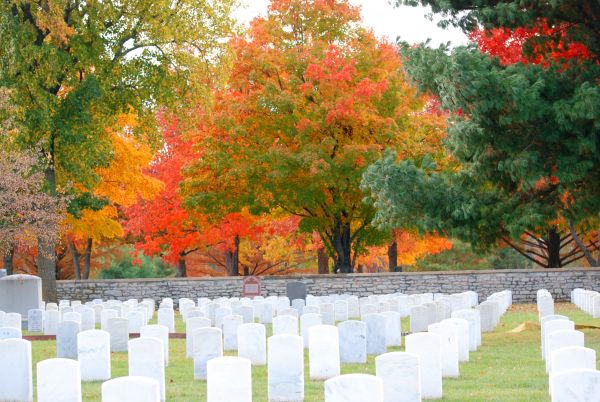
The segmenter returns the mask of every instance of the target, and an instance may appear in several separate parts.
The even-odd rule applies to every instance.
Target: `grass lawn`
[[[503,317],[495,332],[483,334],[483,344],[478,351],[470,353],[470,362],[460,364],[460,379],[443,379],[444,401],[548,401],[548,382],[544,364],[540,355],[539,329],[532,329],[517,333],[506,333],[525,321],[537,322],[537,315],[535,305],[514,305]],[[185,340],[170,339],[170,363],[166,370],[167,401],[206,401],[206,382],[193,380],[193,362],[185,358]],[[266,366],[252,367],[253,385],[253,399],[257,402],[267,401],[267,373]],[[556,304],[555,313],[568,316],[578,324],[588,324],[600,326],[600,320],[592,318],[571,304]],[[305,401],[323,401],[323,382],[309,380],[308,353],[305,353]],[[55,341],[34,341],[33,346],[34,378],[35,376],[35,363],[41,360],[55,357]],[[112,353],[112,374],[113,378],[127,375],[127,353]],[[600,358],[600,329],[583,329],[586,347],[595,349]],[[374,358],[370,357],[367,365],[342,365],[342,374],[355,373],[364,373],[375,374]],[[100,401],[100,382],[83,384],[83,401]],[[183,322],[178,317],[177,332],[184,332]],[[408,320],[403,318],[403,328],[407,330]],[[403,348],[391,348],[390,350],[403,350]],[[271,330],[269,325],[267,336]]]

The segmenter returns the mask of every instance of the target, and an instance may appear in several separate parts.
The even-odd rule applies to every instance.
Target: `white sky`
[[[363,20],[365,26],[373,29],[376,35],[394,41],[398,36],[404,41],[411,43],[419,43],[431,38],[433,46],[450,41],[454,47],[467,43],[467,37],[459,30],[455,28],[442,29],[436,26],[437,20],[431,21],[425,18],[428,8],[403,6],[398,8],[391,6],[387,0],[349,0],[352,4],[360,6]],[[258,15],[265,15],[270,0],[241,0],[245,5],[236,12],[239,22],[246,23]]]

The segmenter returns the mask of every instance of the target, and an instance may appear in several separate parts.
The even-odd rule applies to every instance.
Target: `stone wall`
[[[512,288],[514,303],[529,303],[535,301],[537,289],[547,288],[557,300],[569,300],[571,289],[582,288],[600,291],[600,268],[579,268],[572,269],[498,270],[361,274],[333,275],[275,276],[262,277],[262,295],[285,295],[287,281],[298,280],[306,284],[308,293],[315,295],[338,294],[346,293],[361,296],[399,292],[410,294],[427,292],[442,293],[455,293],[470,290],[477,291],[483,299],[494,292]],[[58,281],[58,298],[87,301],[97,298],[126,300],[130,298],[150,298],[159,300],[165,297],[170,297],[176,300],[181,297],[195,298],[200,297],[216,298],[224,296],[229,297],[241,295],[243,277],[208,277],[198,278],[139,279],[117,280]]]

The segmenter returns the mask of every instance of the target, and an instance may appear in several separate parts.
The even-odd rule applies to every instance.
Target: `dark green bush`
[[[119,279],[142,278],[155,278],[172,276],[174,273],[174,268],[158,257],[151,257],[140,254],[138,257],[139,263],[133,264],[133,257],[130,248],[123,253],[123,257],[119,259],[112,258],[111,267],[101,270],[97,278],[104,279]]]

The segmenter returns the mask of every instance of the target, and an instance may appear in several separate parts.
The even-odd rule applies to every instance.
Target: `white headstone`
[[[336,322],[345,321],[349,319],[349,313],[348,302],[344,300],[337,300],[334,304],[334,318]]]
[[[107,331],[108,329],[108,320],[112,318],[119,318],[116,310],[110,308],[106,308],[101,311],[101,329]]]
[[[352,320],[348,320],[338,324],[340,352],[340,359],[341,363],[356,363],[363,364],[367,363],[367,324],[361,321]]]
[[[102,330],[87,330],[81,332],[77,335],[78,351],[78,358],[80,365],[82,381],[94,381],[107,380],[111,378],[110,334]]]
[[[231,314],[223,318],[223,326],[224,348],[225,351],[233,351],[237,350],[238,346],[238,341],[237,330],[239,326],[243,324],[243,317],[240,315]]]
[[[239,357],[226,356],[212,359],[207,362],[207,402],[221,402],[225,401],[246,402],[252,402],[252,389],[251,364],[249,360]],[[230,381],[233,377],[236,381]]]
[[[543,327],[543,331],[541,331],[546,339],[543,343],[545,349],[543,359],[546,360],[550,357],[549,356],[546,346],[548,341],[548,334],[561,330],[575,330],[575,322],[568,320],[562,320],[553,320],[544,322]]]
[[[383,402],[383,384],[381,379],[375,376],[366,374],[346,374],[329,379],[324,383],[325,395],[325,402]]]
[[[207,362],[208,360],[223,356],[222,332],[220,329],[211,327],[202,327],[194,331],[192,335],[193,346],[194,372],[194,379],[206,379],[207,367]]]
[[[594,349],[583,347],[574,346],[572,347],[566,347],[558,349],[552,354],[552,373],[574,369],[596,369],[596,352]]]
[[[338,328],[330,325],[318,325],[309,328],[309,364],[310,378],[314,380],[321,380],[331,378],[340,374],[340,364],[339,341]]]
[[[78,356],[77,353],[78,349],[77,344],[77,336],[80,331],[80,324],[75,321],[63,321],[58,325],[58,329],[56,337],[56,358],[64,358],[77,360]]]
[[[322,316],[320,314],[310,313],[306,313],[301,316],[300,319],[301,335],[303,339],[304,348],[308,348],[308,329],[316,325],[321,325],[323,324],[322,320]]]
[[[31,345],[30,341],[19,339],[6,339],[0,341],[0,376],[0,401],[33,401],[32,371],[32,364]]]
[[[129,341],[128,346],[129,376],[140,376],[152,378],[159,382],[161,398],[162,402],[166,399],[165,380],[164,353],[162,340],[156,338],[149,337],[147,338],[140,338]]]
[[[294,335],[298,335],[298,320],[296,317],[288,315],[276,316],[272,321],[272,325],[273,335],[289,334]]]
[[[10,312],[5,314],[4,321],[4,327],[10,327],[20,329],[22,329],[22,317],[20,313],[19,313]]]
[[[159,308],[157,315],[158,315],[158,324],[163,325],[169,328],[169,333],[175,333],[175,327],[174,310],[171,308]]]
[[[0,311],[19,313],[23,317],[27,317],[27,314],[30,309],[39,309],[42,304],[42,294],[41,279],[36,276],[21,274],[16,274],[0,278]],[[18,328],[22,328],[21,323]]]
[[[304,364],[303,360],[304,356],[302,338],[296,335],[285,334],[273,336],[268,338],[268,395],[269,401],[290,401],[299,402],[304,401]]]
[[[411,333],[425,332],[429,323],[428,320],[428,315],[427,308],[420,305],[410,307],[410,329]]]
[[[441,340],[442,364],[442,376],[446,378],[455,378],[459,377],[459,362],[458,329],[453,325],[446,322],[430,324],[428,328],[428,332],[438,334]]]
[[[40,361],[37,365],[37,398],[38,402],[82,402],[82,396],[80,366],[79,362],[69,359],[56,358]]]
[[[570,330],[560,330],[548,334],[547,339],[546,352],[547,350],[546,368],[546,372],[552,372],[552,366],[553,352],[561,348],[575,346],[584,347],[584,333],[580,331]]]
[[[265,324],[270,323],[272,323],[273,317],[273,306],[272,304],[268,302],[263,302],[265,303],[260,304],[259,310],[260,318],[260,322]]]
[[[441,340],[439,335],[430,333],[415,333],[407,336],[405,340],[406,352],[419,356],[420,368],[421,394],[422,398],[427,399],[435,399],[442,398],[442,367]]]
[[[169,363],[169,330],[166,326],[156,324],[152,325],[146,325],[140,328],[140,337],[144,338],[149,337],[160,339],[163,343],[163,347],[165,367],[167,367]]]
[[[210,327],[210,320],[207,318],[198,317],[194,317],[186,320],[186,358],[193,358],[193,352],[194,348],[193,343],[193,334],[196,329],[206,327]]]
[[[403,352],[391,352],[380,355],[375,358],[376,376],[382,379],[383,385],[384,402],[421,402],[420,380],[419,355]]]
[[[5,339],[21,339],[22,337],[22,332],[20,328],[8,327],[3,327],[1,328],[0,329],[0,340]]]
[[[81,330],[88,330],[95,329],[95,324],[96,322],[95,317],[95,313],[93,309],[88,307],[85,307],[80,310],[81,318]]]
[[[102,402],[160,402],[160,385],[155,379],[147,377],[132,376],[116,378],[102,383]]]
[[[128,348],[129,334],[128,330],[129,326],[128,320],[125,318],[110,318],[107,322],[107,331],[110,335],[110,340],[111,352],[127,352]]]
[[[63,312],[62,317],[62,321],[72,321],[76,322],[81,325],[81,322],[82,318],[80,313],[74,312]]]
[[[237,327],[237,336],[238,356],[249,359],[252,365],[266,365],[266,330],[264,324],[254,323],[248,323],[246,324],[242,324]]]
[[[135,333],[139,333],[142,326],[145,325],[145,318],[144,314],[140,311],[132,311],[127,314],[126,318],[128,319],[128,331],[130,334]]]
[[[481,327],[480,314],[478,310],[472,309],[461,309],[463,310],[453,311],[451,317],[454,318],[461,318],[467,320],[469,323],[469,351],[476,351],[481,339]]]
[[[550,376],[550,388],[552,389],[551,402],[600,402],[600,371],[587,369],[574,369],[558,372]]]
[[[367,326],[367,353],[370,355],[376,355],[386,353],[387,349],[386,344],[386,319],[380,312],[375,314],[369,314],[362,317]]]
[[[34,333],[37,332],[43,332],[44,311],[40,309],[32,309],[28,311],[28,332]]]
[[[395,311],[386,311],[381,313],[385,318],[386,323],[385,336],[386,342],[386,346],[401,346],[401,317],[399,313]]]

